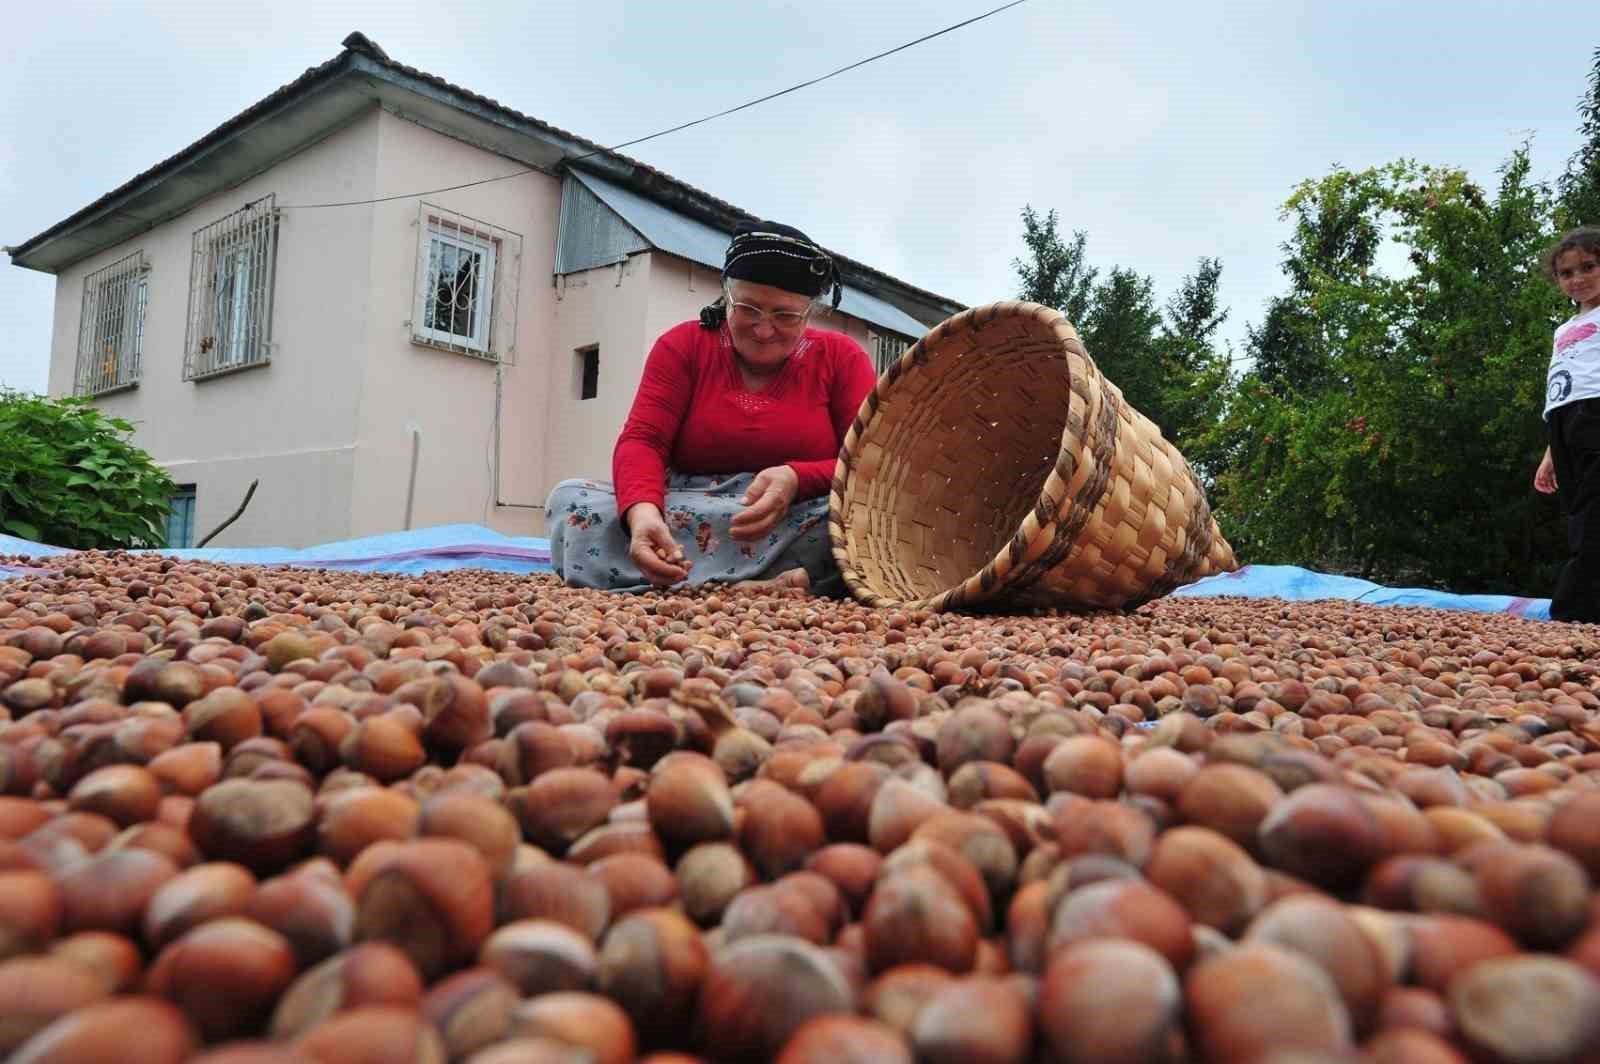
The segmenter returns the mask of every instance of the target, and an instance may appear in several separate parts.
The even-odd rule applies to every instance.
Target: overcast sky
[[[1414,0],[1410,2],[1031,0],[1023,6],[769,104],[627,150],[631,155],[755,213],[799,226],[824,245],[969,305],[1015,296],[1023,204],[1059,211],[1064,230],[1087,229],[1092,263],[1127,265],[1153,277],[1162,300],[1201,255],[1221,257],[1227,335],[1238,347],[1268,298],[1281,289],[1279,207],[1295,183],[1341,164],[1355,169],[1403,158],[1463,167],[1487,185],[1517,143],[1532,136],[1535,175],[1553,178],[1578,143],[1576,109],[1595,45],[1573,0]],[[999,0],[813,1],[479,0],[472,4],[279,0],[263,5],[54,1],[10,8],[5,35],[14,43],[0,69],[0,246],[30,238],[338,52],[345,33],[359,28],[394,57],[600,143],[615,144],[801,81],[998,5]],[[54,278],[0,262],[0,384],[42,392],[46,384]]]

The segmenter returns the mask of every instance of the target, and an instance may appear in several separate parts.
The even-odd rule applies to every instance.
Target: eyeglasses
[[[729,309],[730,319],[743,327],[753,327],[767,321],[778,331],[791,331],[802,326],[809,316],[809,309],[803,312],[787,310],[767,311],[750,304],[739,302],[730,302]]]

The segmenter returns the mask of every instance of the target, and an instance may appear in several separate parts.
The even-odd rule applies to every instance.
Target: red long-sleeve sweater
[[[689,474],[754,472],[785,463],[799,476],[798,499],[812,498],[827,493],[839,450],[853,418],[876,379],[870,360],[859,344],[842,333],[808,328],[778,375],[760,393],[746,391],[726,327],[711,331],[690,320],[671,328],[657,340],[647,358],[635,399],[613,452],[613,480],[619,515],[637,502],[652,502],[663,509],[666,470]]]

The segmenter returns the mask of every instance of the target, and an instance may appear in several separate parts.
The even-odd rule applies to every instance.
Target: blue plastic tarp
[[[471,568],[517,573],[551,572],[549,541],[543,538],[507,536],[486,527],[469,524],[453,524],[384,534],[296,549],[267,547],[241,548],[166,549],[148,552],[185,560],[199,560],[247,565],[289,565],[301,567],[413,574]],[[0,534],[0,556],[13,555],[36,559],[72,552]],[[0,564],[0,578],[28,571],[26,566]]]
[[[1275,598],[1293,601],[1336,599],[1375,605],[1410,606],[1488,612],[1503,612],[1530,619],[1549,620],[1549,600],[1504,595],[1458,594],[1426,588],[1389,588],[1363,579],[1317,572],[1299,567],[1278,565],[1246,565],[1238,570],[1205,578],[1175,590],[1172,594],[1179,597],[1214,597]]]
[[[511,537],[475,524],[453,524],[372,536],[298,549],[276,548],[219,548],[163,550],[156,552],[176,558],[254,565],[278,565],[412,574],[474,568],[516,573],[551,572],[549,541],[543,538]],[[1549,620],[1549,600],[1499,595],[1464,595],[1423,588],[1390,588],[1365,580],[1283,565],[1247,565],[1234,572],[1208,577],[1173,591],[1176,597],[1215,597],[1274,598],[1292,601],[1335,599],[1375,605],[1411,606],[1505,613],[1537,620]],[[0,556],[47,557],[71,551],[0,534]],[[28,571],[26,566],[0,564],[0,579]]]

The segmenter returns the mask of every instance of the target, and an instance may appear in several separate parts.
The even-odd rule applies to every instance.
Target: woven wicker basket
[[[971,309],[940,324],[885,371],[860,409],[841,450],[831,491],[829,527],[834,555],[850,592],[869,605],[955,610],[1054,607],[1073,609],[1130,607],[1200,577],[1237,568],[1234,556],[1212,517],[1202,488],[1179,452],[1103,377],[1062,313],[1030,302],[1001,302]]]

